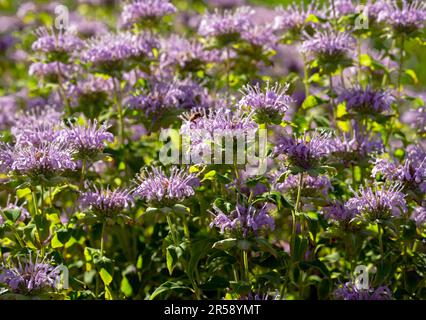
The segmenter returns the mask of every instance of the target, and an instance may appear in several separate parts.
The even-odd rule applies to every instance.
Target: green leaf
[[[30,194],[31,194],[31,189],[29,188],[24,188],[22,189],[18,189],[16,192],[18,198],[20,199]]]
[[[360,63],[362,66],[369,67],[371,66],[373,61],[372,61],[371,57],[367,54],[361,54],[360,57]]]
[[[417,84],[418,83],[418,79],[416,74],[414,70],[410,69],[406,69],[405,72],[412,80],[414,84]]]
[[[302,104],[302,109],[307,110],[315,107],[319,105],[320,103],[319,99],[316,97],[312,95],[311,95],[307,97],[306,98]]]
[[[173,290],[188,290],[192,292],[194,291],[191,288],[184,285],[180,282],[176,282],[168,281],[159,286],[151,295],[149,298],[149,300],[153,300],[159,295],[165,292]]]
[[[212,248],[223,250],[227,250],[236,246],[237,244],[237,239],[233,238],[229,238],[231,239],[226,239],[218,241],[213,244]]]
[[[202,182],[208,180],[214,180],[216,175],[216,171],[214,170],[212,170],[206,173],[201,181]]]
[[[20,218],[21,214],[21,209],[17,208],[18,209],[7,209],[3,210],[3,213],[6,218],[14,223]]]
[[[112,282],[113,278],[109,272],[106,269],[102,268],[101,269],[99,272],[99,274],[102,280],[107,287],[111,282]]]
[[[172,245],[170,245],[166,250],[166,262],[168,270],[171,276],[175,267],[178,262],[179,258],[177,252],[176,247]]]
[[[126,276],[123,276],[120,287],[121,292],[128,298],[133,296],[133,289],[131,285]]]
[[[279,256],[278,255],[277,251],[275,249],[266,239],[262,238],[257,238],[256,241],[257,244],[262,251],[265,251],[271,254],[275,257]]]

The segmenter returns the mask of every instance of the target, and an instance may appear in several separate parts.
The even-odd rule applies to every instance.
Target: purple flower
[[[135,35],[129,32],[124,32],[115,34],[109,33],[96,38],[90,39],[86,41],[85,46],[81,54],[81,60],[84,62],[102,66],[105,65],[113,67],[117,67],[117,63],[123,63],[130,59],[135,59],[143,57],[153,58],[153,48],[159,46],[157,41],[150,33],[142,33]]]
[[[407,155],[402,165],[386,159],[376,159],[372,172],[372,177],[376,177],[379,173],[387,180],[403,183],[404,187],[410,188],[419,189],[421,193],[426,193],[426,153],[420,145],[411,145],[407,147]]]
[[[45,79],[52,82],[58,82],[61,77],[67,79],[73,78],[77,74],[81,71],[80,67],[76,65],[72,64],[65,64],[61,62],[51,62],[47,63],[39,62],[35,62],[30,65],[29,70],[29,75],[31,75]]]
[[[74,87],[73,94],[77,94],[81,96],[89,96],[94,94],[103,93],[108,93],[112,91],[114,86],[113,83],[113,79],[109,78],[105,78],[97,75],[89,74],[86,79],[79,79]]]
[[[16,263],[11,262],[0,264],[0,283],[6,285],[10,291],[17,294],[34,295],[44,292],[48,292],[54,290],[56,285],[60,282],[60,271],[59,267],[54,267],[51,263],[51,261],[41,260],[37,257],[34,262],[30,254],[29,257],[23,262],[18,258]]]
[[[298,36],[304,28],[308,27],[314,27],[316,24],[316,22],[312,20],[307,20],[311,16],[324,16],[324,12],[320,7],[317,2],[313,1],[307,5],[303,4],[297,5],[293,3],[286,8],[280,7],[276,10],[277,15],[274,21],[274,29],[280,31],[288,31],[292,32]]]
[[[61,31],[56,34],[52,28],[50,32],[45,28],[40,28],[36,30],[36,34],[38,38],[32,45],[32,49],[35,51],[39,51],[45,53],[70,53],[79,50],[83,47],[83,43],[81,39],[77,36],[68,32]]]
[[[279,39],[274,33],[273,26],[268,24],[262,25],[254,25],[249,28],[241,33],[241,39],[245,41],[255,47],[259,47],[268,50],[273,50],[277,49]]]
[[[320,67],[324,64],[347,64],[351,59],[355,45],[355,40],[348,32],[338,32],[328,29],[324,31],[318,31],[312,36],[304,32],[304,40],[302,44],[302,52],[308,55],[310,59],[318,58]]]
[[[122,21],[127,28],[137,23],[142,23],[146,20],[156,20],[161,18],[164,16],[175,13],[177,10],[175,6],[168,0],[133,0],[133,1],[123,6],[123,10],[121,14]]]
[[[216,9],[213,13],[208,13],[203,16],[199,26],[198,33],[205,37],[218,37],[232,40],[235,38],[239,38],[243,32],[247,30],[252,26],[250,22],[254,12],[250,7],[240,7],[235,10],[236,11],[226,10],[223,13]]]
[[[352,14],[356,12],[356,7],[353,3],[352,0],[335,0],[334,2],[335,8],[334,8],[337,17]],[[329,11],[329,15],[331,15],[332,17],[333,12],[331,7],[330,5]]]
[[[343,133],[343,137],[336,137],[332,139],[330,144],[331,154],[338,162],[343,161],[345,165],[349,165],[351,163],[358,163],[358,162],[368,158],[375,153],[381,153],[384,148],[383,142],[380,134],[373,135],[366,133],[361,133],[356,127],[352,133]]]
[[[46,179],[52,178],[63,173],[68,170],[73,170],[76,168],[76,164],[72,159],[72,153],[68,146],[63,143],[56,141],[52,142],[43,142],[38,145],[23,145],[21,144],[15,145],[13,152],[13,162],[10,169],[14,171],[19,175],[27,176],[32,179],[38,179],[42,177]]]
[[[30,214],[24,206],[25,203],[20,205],[16,204],[18,203],[18,198],[16,198],[14,202],[10,202],[10,196],[9,194],[6,205],[5,207],[0,208],[0,224],[1,226],[4,222],[4,218],[1,212],[7,211],[9,210],[14,211],[16,210],[20,212],[20,215],[17,221],[24,221],[29,218],[30,218]]]
[[[424,226],[426,223],[426,208],[424,207],[416,207],[414,210],[413,214],[411,215],[411,219],[414,220],[417,226],[420,227]]]
[[[396,100],[390,91],[382,90],[375,90],[368,86],[368,87],[364,89],[360,85],[349,89],[345,89],[338,97],[338,102],[345,102],[348,111],[353,111],[356,113],[366,115],[374,115],[380,113],[391,112],[391,106]]]
[[[385,8],[386,10],[382,11],[379,15],[378,20],[386,23],[390,25],[396,33],[401,33],[409,35],[417,31],[421,31],[424,27],[426,19],[426,5],[424,1],[415,0],[409,1],[404,0],[400,1],[393,0],[390,5]]]
[[[386,219],[393,216],[398,218],[402,212],[406,214],[407,210],[405,196],[401,191],[400,185],[396,184],[388,187],[382,186],[380,189],[376,184],[373,190],[370,186],[365,188],[361,185],[359,192],[354,195],[354,197],[348,200],[345,205],[349,210],[353,210],[360,214],[365,215],[369,220],[374,221],[378,219]]]
[[[108,32],[108,27],[102,21],[89,20],[85,17],[82,16],[77,13],[71,13],[70,20],[69,31],[74,32],[82,37],[87,38],[98,36],[104,34]]]
[[[162,50],[160,57],[160,63],[162,68],[173,67],[177,66],[182,70],[194,71],[204,68],[205,64],[212,62],[218,62],[220,58],[220,53],[216,50],[208,50],[205,45],[200,42],[193,39],[189,40],[176,35],[174,35],[163,41],[162,46],[161,44]]]
[[[340,202],[337,201],[323,208],[323,211],[325,218],[334,221],[342,223],[349,223],[356,215],[356,210],[350,209],[344,204]]]
[[[95,185],[92,190],[81,192],[79,200],[83,208],[91,210],[93,213],[99,217],[106,217],[113,218],[120,213],[126,209],[133,205],[133,198],[130,191],[125,189],[120,189],[110,190],[108,186],[106,189],[102,187],[99,190]]]
[[[36,107],[31,110],[18,115],[17,116],[14,124],[11,128],[11,132],[15,139],[17,145],[39,145],[43,143],[53,142],[60,137],[60,130],[62,113],[49,106],[44,106],[42,107]]]
[[[12,146],[3,142],[0,142],[0,172],[5,173],[9,173],[12,167],[14,160],[14,151]]]
[[[268,81],[263,91],[258,82],[256,86],[245,85],[241,91],[243,95],[238,104],[240,108],[249,107],[254,111],[259,119],[267,122],[271,119],[278,118],[280,123],[293,100],[290,96],[286,94],[289,85],[281,86],[280,84],[276,83],[271,87]]]
[[[258,210],[252,206],[245,207],[241,205],[237,204],[237,208],[228,215],[224,214],[219,208],[213,207],[215,212],[213,221],[210,224],[210,228],[215,227],[220,228],[222,234],[227,231],[241,233],[245,239],[251,231],[256,235],[260,230],[265,229],[274,230],[275,226],[274,219],[269,215],[265,206]]]
[[[277,156],[286,158],[290,166],[295,166],[307,171],[314,168],[320,164],[321,160],[327,156],[331,149],[331,143],[330,134],[324,132],[322,133],[316,131],[312,134],[305,133],[303,137],[299,138],[293,137],[285,137],[280,139],[274,149],[274,154]]]
[[[77,152],[76,157],[80,159],[87,159],[94,160],[98,154],[102,152],[105,146],[105,142],[114,142],[114,135],[106,130],[110,127],[105,123],[100,126],[98,126],[97,120],[89,120],[87,125],[83,126],[79,125],[72,125],[63,132],[63,138],[69,142],[69,146]]]
[[[347,282],[339,288],[334,291],[334,294],[337,299],[350,300],[391,300],[392,298],[391,292],[387,286],[381,286],[375,289],[371,288],[367,289],[358,288],[353,282]]]
[[[223,108],[214,109],[214,108],[205,109],[197,108],[188,113],[184,113],[181,117],[183,123],[180,129],[180,133],[184,136],[185,139],[190,139],[190,150],[183,150],[187,155],[191,154],[193,160],[201,155],[211,155],[212,145],[216,148],[222,149],[222,140],[218,141],[215,137],[224,138],[229,138],[246,139],[248,146],[252,141],[258,126],[252,119],[250,115],[247,115],[240,110],[234,111]]]
[[[320,195],[327,196],[328,192],[332,187],[329,178],[322,176],[313,177],[308,175],[304,177],[302,181],[303,187],[300,195],[307,197],[311,197]],[[283,182],[276,182],[276,178],[273,184],[274,189],[278,190],[282,192],[286,192],[297,193],[299,182],[300,173],[297,175],[288,175]],[[276,174],[277,179],[280,175]]]
[[[0,110],[1,108],[0,117],[0,130],[4,130],[10,127],[13,123],[15,117],[15,113],[17,112],[19,106],[18,105],[17,97],[16,97],[12,95],[7,95],[9,96],[1,96],[0,99]]]
[[[193,173],[188,173],[183,169],[179,169],[173,166],[170,170],[170,174],[166,174],[160,167],[152,167],[143,171],[137,177],[139,184],[134,191],[134,195],[141,198],[149,203],[161,203],[166,205],[170,205],[183,200],[196,194],[194,189],[199,186],[199,180]]]

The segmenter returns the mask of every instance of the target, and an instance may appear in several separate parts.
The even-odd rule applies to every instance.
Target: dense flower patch
[[[357,1],[298,2],[275,8],[259,7],[242,0],[180,1],[159,0],[97,1],[82,0],[59,3],[3,1],[0,26],[0,299],[291,299],[334,299],[357,300],[426,299],[426,135],[425,87],[416,73],[421,63],[415,59],[425,45],[426,4],[420,0],[370,0],[360,7]]]

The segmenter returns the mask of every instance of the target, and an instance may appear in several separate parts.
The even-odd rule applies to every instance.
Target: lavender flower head
[[[351,133],[344,133],[342,137],[336,137],[332,139],[330,144],[331,154],[336,161],[340,162],[342,161],[347,166],[352,163],[357,163],[366,159],[368,159],[374,154],[383,152],[384,148],[383,142],[380,134],[373,135],[366,133],[362,133],[360,130],[356,129]]]
[[[255,86],[247,85],[243,86],[241,92],[243,95],[238,104],[240,108],[249,107],[254,111],[260,123],[267,123],[276,120],[281,121],[293,100],[287,93],[289,85],[281,86],[280,84],[276,83],[271,87],[268,81],[264,90],[261,89],[259,83]]]
[[[106,78],[99,76],[89,74],[86,79],[82,79],[77,81],[74,92],[72,93],[77,94],[80,96],[87,96],[99,93],[108,93],[112,91],[114,87],[112,78]]]
[[[0,114],[0,130],[5,130],[10,127],[13,123],[14,122],[15,114],[17,111],[19,106],[18,105],[17,97],[16,97],[12,95],[7,95],[9,96],[0,96],[0,107],[2,111]]]
[[[98,154],[102,153],[106,142],[113,142],[114,138],[113,134],[107,131],[109,127],[106,123],[101,124],[103,125],[98,126],[97,120],[89,120],[87,125],[83,126],[79,125],[71,125],[71,127],[66,129],[63,134],[65,140],[69,142],[70,147],[76,151],[76,157],[80,159],[84,159],[95,160]]]
[[[185,113],[181,116],[183,123],[180,129],[180,133],[186,138],[190,138],[190,150],[184,150],[187,154],[191,154],[192,159],[198,158],[199,155],[203,155],[203,159],[198,159],[202,162],[209,159],[204,159],[204,155],[211,155],[212,145],[216,148],[222,148],[222,140],[218,141],[214,137],[233,137],[246,139],[249,146],[254,138],[254,134],[259,126],[252,120],[251,116],[246,114],[240,110],[233,111],[225,108],[211,108],[207,109],[195,108],[191,112]]]
[[[422,227],[426,225],[426,209],[423,205],[423,207],[416,207],[414,210],[412,216],[411,214],[411,219],[415,221],[416,225],[421,228]]]
[[[392,217],[399,217],[403,213],[407,213],[407,206],[405,196],[401,191],[401,186],[397,184],[389,186],[382,186],[380,189],[376,184],[374,188],[361,186],[359,192],[353,197],[348,200],[345,205],[350,210],[354,210],[357,214],[361,214],[371,221],[374,221],[380,219],[386,219]]]
[[[378,18],[379,21],[382,21],[390,25],[397,34],[404,34],[409,35],[415,33],[424,29],[426,18],[426,3],[421,0],[415,0],[411,1],[403,0],[401,1],[393,0],[390,5],[385,8],[386,10],[382,11]]]
[[[390,91],[380,90],[375,90],[370,87],[365,88],[365,89],[358,85],[357,87],[346,89],[340,94],[338,98],[338,102],[346,102],[346,107],[348,111],[353,111],[356,113],[364,115],[374,115],[380,113],[391,112],[391,106],[396,100]]]
[[[26,219],[30,218],[30,215],[26,208],[24,207],[25,203],[18,205],[18,198],[16,198],[14,202],[9,201],[11,198],[9,194],[6,205],[7,206],[0,208],[0,227],[5,222],[3,215],[5,211],[18,211],[20,214],[16,222],[21,221],[21,222],[26,220]]]
[[[15,145],[13,152],[13,162],[11,165],[11,170],[15,172],[16,174],[29,177],[29,178],[37,180],[41,178],[48,179],[60,175],[66,171],[76,169],[76,164],[72,159],[72,152],[66,144],[56,141],[52,142],[43,142],[38,145]]]
[[[332,187],[330,181],[328,177],[322,176],[313,177],[308,175],[309,176],[304,176],[302,181],[303,187],[301,191],[301,196],[308,197],[323,196],[327,196],[329,191]],[[290,192],[296,195],[299,184],[299,180],[300,174],[298,175],[288,175],[283,182],[277,182],[276,179],[273,183],[273,187],[277,190],[283,192]],[[280,175],[276,175],[277,179]]]
[[[335,290],[334,294],[337,299],[350,300],[391,300],[392,298],[391,292],[387,286],[381,286],[375,289],[371,288],[367,289],[357,288],[356,284],[352,282],[347,282],[339,288]]]
[[[181,70],[196,71],[204,67],[206,63],[214,62],[218,62],[220,58],[219,52],[216,50],[208,50],[205,45],[200,42],[193,39],[189,40],[176,35],[174,35],[162,42],[162,53],[160,57],[161,67],[166,68],[170,66],[177,66]]]
[[[203,16],[199,26],[198,32],[201,36],[208,37],[215,37],[230,41],[237,40],[245,30],[246,31],[251,25],[250,21],[255,12],[250,7],[238,7],[235,11],[225,10],[222,12],[216,9],[213,13],[208,13]]]
[[[188,78],[183,80],[164,81],[155,79],[151,81],[149,90],[145,90],[138,92],[133,96],[128,99],[127,103],[130,108],[144,111],[147,116],[151,114],[161,113],[163,111],[169,109],[178,109],[176,108],[189,109],[196,106],[207,107],[209,103],[209,97],[207,91],[202,86]]]
[[[81,71],[80,66],[73,64],[67,64],[57,61],[53,61],[55,62],[50,62],[46,63],[42,62],[35,62],[30,65],[29,70],[29,75],[38,77],[54,83],[58,83],[61,77],[65,79],[70,79],[72,78]]]
[[[399,164],[393,161],[386,159],[376,159],[372,172],[372,177],[376,177],[379,173],[387,180],[402,183],[403,186],[409,188],[419,189],[421,193],[426,193],[426,153],[420,145],[411,145],[407,147],[407,153],[403,164]]]
[[[304,32],[304,40],[302,44],[302,52],[307,55],[309,59],[318,58],[318,64],[324,68],[327,68],[322,65],[334,65],[334,67],[341,64],[346,65],[350,63],[355,45],[355,40],[348,32],[336,32],[329,29],[323,31],[318,31],[312,36]]]
[[[316,23],[312,19],[308,20],[310,16],[323,16],[322,10],[315,1],[311,2],[307,5],[304,3],[297,5],[293,3],[284,9],[282,6],[276,9],[277,16],[275,17],[274,24],[274,29],[278,31],[289,31],[296,35],[300,35],[301,31],[307,27],[314,27]]]
[[[280,158],[282,157],[286,158],[290,166],[295,166],[307,171],[311,170],[320,164],[321,160],[329,154],[331,145],[330,134],[323,132],[321,133],[316,131],[312,134],[305,133],[303,137],[299,138],[293,137],[284,137],[279,141],[274,149],[274,154]]]
[[[340,223],[347,224],[356,216],[356,210],[350,209],[344,204],[340,202],[337,201],[323,208],[323,213],[326,219],[336,222]]]
[[[64,115],[51,106],[45,106],[43,107],[35,107],[35,108],[17,115],[14,124],[11,128],[11,132],[15,139],[17,145],[39,145],[44,142],[52,142],[58,139],[60,134],[61,117]]]
[[[0,283],[4,284],[13,294],[36,295],[41,293],[54,291],[56,286],[60,280],[60,268],[52,265],[50,261],[42,260],[37,256],[34,262],[30,254],[29,257],[23,262],[18,258],[16,263],[11,262],[7,263],[2,263],[0,266]]]
[[[116,65],[124,62],[129,59],[134,59],[139,58],[142,56],[152,57],[153,53],[152,50],[157,44],[156,40],[149,33],[143,33],[136,35],[132,34],[129,32],[122,32],[114,34],[110,33],[96,38],[93,38],[86,41],[85,47],[81,53],[81,60],[86,63],[91,63],[98,66],[105,66],[117,67]]]
[[[269,214],[265,206],[258,210],[251,205],[247,207],[237,204],[236,208],[228,215],[227,215],[217,207],[213,207],[215,212],[213,221],[210,224],[210,228],[216,227],[220,228],[220,233],[230,232],[234,232],[241,235],[245,238],[251,233],[256,235],[260,230],[265,229],[274,230],[275,226],[274,219]]]
[[[122,212],[126,209],[133,205],[133,198],[130,191],[125,189],[119,189],[111,190],[108,186],[106,189],[102,187],[98,189],[95,185],[92,190],[81,192],[79,200],[83,208],[91,210],[96,216],[104,218],[106,217],[113,218]]]
[[[159,19],[164,16],[172,14],[177,11],[176,7],[168,0],[132,0],[131,2],[124,5],[123,10],[121,14],[121,18],[123,22],[125,27],[131,27],[133,24],[142,23],[146,20],[154,21]]]
[[[81,39],[77,36],[69,32],[63,32],[62,30],[56,34],[52,28],[50,32],[45,28],[40,28],[36,30],[36,34],[38,38],[32,45],[32,49],[35,51],[39,51],[43,53],[54,53],[58,54],[65,53],[71,53],[81,49],[83,47],[83,43]]]
[[[170,174],[168,174],[159,167],[152,167],[143,171],[137,178],[139,184],[133,192],[134,196],[141,198],[149,203],[159,203],[168,206],[192,196],[196,193],[194,189],[199,186],[199,179],[192,173],[188,173],[183,169],[179,169],[173,166],[170,170]]]
[[[252,45],[252,46],[266,50],[277,50],[278,46],[279,39],[274,33],[273,25],[269,24],[265,24],[261,25],[256,24],[256,25],[251,26],[245,30],[241,34],[241,39]]]

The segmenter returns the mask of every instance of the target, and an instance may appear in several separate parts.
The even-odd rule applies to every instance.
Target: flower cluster
[[[238,204],[234,210],[227,215],[217,207],[213,207],[215,212],[213,221],[211,222],[210,227],[219,227],[222,233],[226,232],[234,232],[241,233],[244,238],[248,236],[250,232],[257,234],[260,230],[265,229],[274,230],[275,226],[274,219],[268,214],[268,210],[265,206],[258,210],[251,205],[246,207]]]
[[[155,20],[167,15],[172,14],[176,12],[176,8],[170,1],[166,0],[134,0],[129,3],[124,5],[122,10],[121,17],[124,25],[128,27],[134,24],[142,22],[145,20]]]
[[[181,201],[186,198],[193,196],[195,193],[195,188],[198,186],[199,182],[198,178],[192,173],[187,173],[185,170],[174,167],[170,169],[170,174],[165,173],[161,168],[154,167],[145,170],[137,177],[139,184],[135,189],[133,193],[136,196],[150,203],[160,203],[169,204]]]
[[[336,289],[334,293],[337,299],[348,300],[391,300],[392,296],[389,288],[385,286],[381,286],[375,289],[371,288],[365,289],[361,288],[357,288],[356,284],[352,282],[348,282],[343,284],[340,288]]]
[[[114,216],[120,213],[131,206],[133,203],[133,198],[129,190],[121,189],[117,189],[111,190],[109,187],[105,188],[101,187],[101,188],[94,186],[92,190],[81,192],[79,201],[83,208],[91,210],[95,214],[100,217],[107,217],[114,218]]]
[[[45,291],[55,291],[55,286],[59,284],[60,276],[60,270],[58,267],[54,267],[50,262],[43,259],[42,260],[37,256],[34,262],[30,254],[29,256],[23,263],[20,259],[15,263],[11,262],[0,265],[0,284],[5,284],[10,291],[14,293],[21,294],[35,295]]]
[[[386,219],[392,216],[398,217],[403,213],[407,213],[407,206],[405,196],[401,191],[401,187],[399,185],[385,186],[379,187],[376,185],[373,189],[369,186],[365,188],[361,186],[359,192],[355,194],[355,196],[346,202],[346,206],[349,210],[353,210],[358,214],[364,215],[372,221],[379,219]]]

